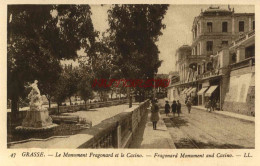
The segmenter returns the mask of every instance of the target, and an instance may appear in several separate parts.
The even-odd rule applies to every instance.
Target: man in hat
[[[166,101],[165,108],[165,113],[167,117],[170,112],[170,106],[168,101]]]
[[[157,101],[156,97],[153,101],[152,99],[151,115],[151,120],[153,124],[153,129],[156,130],[157,124],[157,123],[159,120],[159,106],[157,105]]]

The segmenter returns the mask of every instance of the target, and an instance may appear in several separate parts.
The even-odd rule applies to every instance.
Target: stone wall
[[[255,74],[252,70],[252,66],[247,68],[243,68],[238,70],[231,71],[230,76],[230,80],[228,88],[228,92],[226,94],[224,101],[223,110],[247,115],[254,116],[255,114]]]

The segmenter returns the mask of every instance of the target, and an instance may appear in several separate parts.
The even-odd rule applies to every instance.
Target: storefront
[[[198,96],[198,105],[205,105],[204,96],[205,98],[205,92],[207,91],[208,87],[207,85],[206,87],[202,87],[197,94]]]
[[[220,82],[222,77],[220,77],[220,75],[216,76],[207,78],[202,81],[199,82],[198,87],[201,87],[198,92],[197,94],[198,96],[198,105],[204,106],[208,103],[209,99],[214,102],[219,106],[221,99],[220,101],[221,95],[221,86]]]

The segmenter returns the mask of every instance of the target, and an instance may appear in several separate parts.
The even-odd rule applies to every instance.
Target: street
[[[171,112],[170,117],[166,117],[164,113],[161,115],[175,144],[176,148],[180,148],[189,149],[194,148],[205,149],[220,148],[224,149],[253,148],[255,147],[255,125],[254,123],[225,116],[207,112],[202,110],[192,109],[190,114],[188,114],[188,111],[185,105],[182,105],[182,113],[180,117],[173,117]],[[161,112],[165,110],[161,110]]]

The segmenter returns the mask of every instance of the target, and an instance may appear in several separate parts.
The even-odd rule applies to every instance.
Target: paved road
[[[65,113],[71,115],[76,115],[82,118],[86,118],[87,120],[92,121],[92,126],[96,125],[97,124],[106,119],[116,115],[124,111],[129,108],[129,104],[128,103],[124,104],[115,106],[106,107],[91,109],[87,111],[79,111],[72,113]],[[138,103],[133,103],[133,107],[137,107],[138,105]]]
[[[153,130],[153,125],[151,121],[150,122],[151,111],[152,110],[148,109],[148,114],[144,114],[146,115],[142,118],[140,125],[139,123],[138,129],[131,143],[129,148],[140,149],[175,149],[175,147],[170,135],[161,117],[157,124],[157,130]]]
[[[255,148],[255,125],[254,123],[225,116],[207,112],[202,110],[198,110],[192,109],[191,114],[188,113],[186,106],[182,106],[182,113],[180,117],[173,117],[172,113],[169,118],[164,115],[166,114],[162,114],[164,121],[177,148],[188,148],[186,149],[195,148],[207,149],[216,148],[230,149],[243,148]]]

